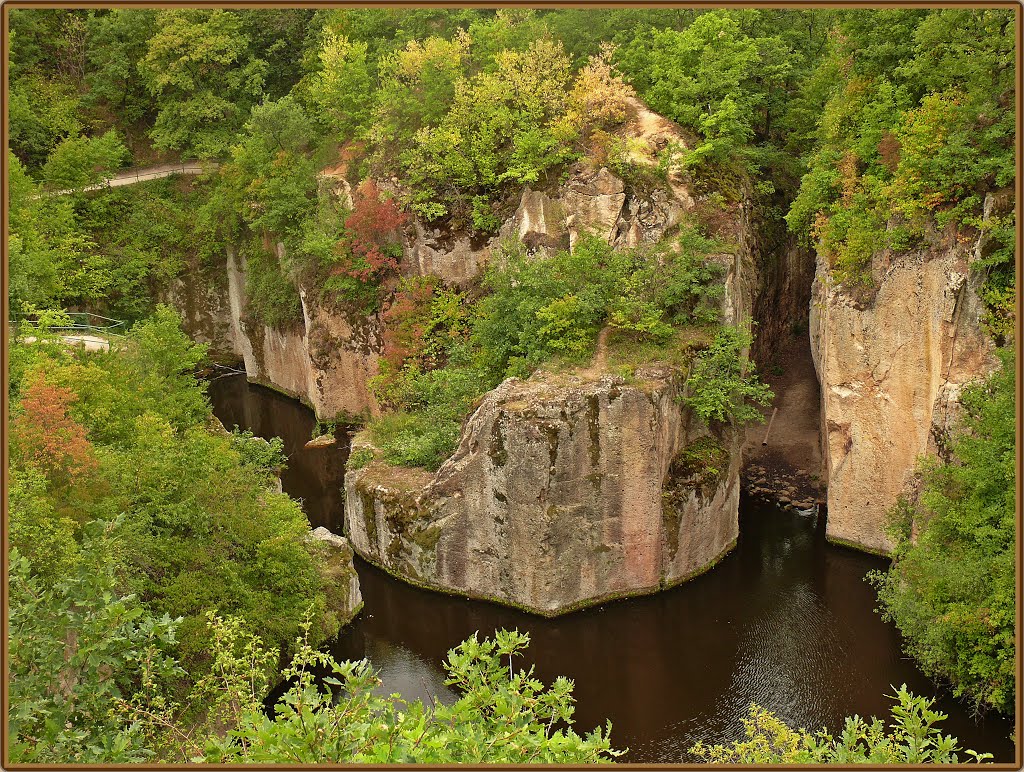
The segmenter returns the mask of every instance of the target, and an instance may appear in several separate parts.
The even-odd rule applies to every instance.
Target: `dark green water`
[[[839,730],[846,715],[888,715],[890,688],[905,683],[916,693],[939,697],[938,707],[949,715],[944,731],[960,738],[960,745],[995,754],[995,761],[1013,761],[1010,721],[993,713],[977,723],[964,706],[939,690],[901,652],[899,634],[874,612],[875,595],[863,578],[869,570],[885,567],[887,561],[828,544],[813,521],[760,502],[742,501],[738,547],[711,572],[668,592],[608,604],[555,619],[539,618],[496,605],[417,590],[360,561],[356,563],[365,602],[363,613],[331,644],[331,652],[339,659],[368,658],[381,672],[384,693],[398,692],[409,698],[455,699],[444,683],[443,661],[447,650],[476,631],[487,635],[499,628],[529,631],[532,643],[523,665],[534,664],[545,681],[563,674],[575,680],[577,730],[587,730],[611,718],[613,745],[631,749],[622,760],[636,762],[681,762],[695,741],[720,742],[740,737],[750,702],[769,708],[792,725]],[[343,433],[337,447],[321,450],[303,450],[314,423],[311,413],[299,403],[234,377],[212,382],[210,392],[217,416],[227,425],[239,424],[263,436],[281,436],[291,457],[283,482],[286,491],[302,500],[312,523],[341,532],[343,498],[340,491],[347,448]]]

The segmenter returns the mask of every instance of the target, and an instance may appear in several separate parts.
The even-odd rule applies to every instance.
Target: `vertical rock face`
[[[216,361],[226,361],[236,359],[240,356],[235,347],[233,317],[228,295],[226,274],[211,276],[201,272],[186,271],[174,279],[165,287],[158,288],[156,293],[159,301],[177,309],[182,315],[184,328],[193,339],[210,346],[210,354]]]
[[[375,317],[350,316],[307,304],[304,291],[300,290],[303,317],[301,322],[285,330],[245,321],[245,263],[229,250],[228,257],[229,292],[235,328],[235,340],[250,379],[273,387],[297,397],[308,403],[320,418],[352,417],[377,413],[379,409],[367,382],[377,374],[380,339],[379,327]]]
[[[714,438],[679,405],[679,376],[670,369],[651,369],[637,374],[641,382],[627,385],[618,377],[583,378],[537,374],[526,382],[511,378],[489,394],[467,421],[458,451],[433,475],[421,470],[398,470],[376,461],[346,476],[346,528],[355,550],[391,572],[424,586],[494,600],[551,616],[610,598],[649,592],[678,583],[709,567],[734,544],[738,531],[738,437],[730,430]],[[355,443],[368,443],[361,434]]]
[[[348,624],[364,606],[357,573],[353,563],[354,552],[347,539],[337,535],[322,526],[311,531],[310,538],[324,559],[324,569],[329,581],[329,598],[330,610],[337,615],[341,625]]]
[[[464,424],[459,449],[436,473],[392,467],[377,459],[346,474],[346,530],[356,551],[395,575],[422,586],[492,600],[552,616],[611,598],[651,592],[685,580],[713,565],[737,540],[741,436],[730,428],[713,434],[680,403],[682,372],[652,365],[637,370],[637,382],[627,383],[595,366],[571,375],[536,372],[528,381],[508,380],[486,396]],[[502,226],[499,236],[519,239],[530,251],[573,247],[584,233],[593,233],[618,248],[659,241],[696,205],[679,174],[650,190],[636,191],[606,169],[579,166],[557,190],[523,190],[516,212]],[[743,204],[719,210],[720,237],[733,246],[712,258],[725,269],[724,320],[743,324],[750,316],[754,284],[753,233]],[[678,128],[636,103],[634,116],[624,131],[631,141],[631,163],[652,168],[668,142],[686,143]],[[352,443],[370,448],[369,436],[361,434]],[[416,244],[413,255],[426,253]]]
[[[300,399],[310,405],[320,419],[351,418],[376,414],[380,410],[367,382],[378,373],[378,356],[381,346],[379,322],[375,316],[350,315],[307,302],[304,292],[300,290],[303,320],[283,329],[253,323],[247,309],[245,257],[228,248],[223,275],[194,274],[181,277],[164,293],[164,299],[182,311],[185,331],[198,341],[210,343],[213,355],[220,359],[241,359],[250,380],[266,385]]]
[[[934,437],[943,432],[955,413],[956,398],[962,385],[985,375],[995,366],[991,341],[979,325],[983,308],[976,292],[978,277],[969,267],[975,256],[970,245],[954,242],[901,256],[879,276],[877,296],[864,308],[827,282],[827,267],[820,256],[810,312],[812,350],[821,387],[824,459],[828,482],[828,537],[875,551],[888,552],[893,546],[884,532],[886,513],[912,482],[917,457],[935,450]]]

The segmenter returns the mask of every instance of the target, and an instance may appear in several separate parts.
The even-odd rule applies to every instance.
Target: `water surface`
[[[1013,761],[1010,721],[994,714],[976,723],[966,708],[932,684],[901,651],[898,633],[875,613],[876,595],[863,578],[869,570],[886,568],[886,560],[828,544],[814,521],[764,503],[741,501],[740,535],[736,549],[710,572],[668,592],[610,603],[555,619],[544,619],[493,604],[418,590],[357,559],[365,610],[329,647],[337,659],[369,659],[381,672],[383,693],[398,692],[408,698],[453,700],[441,666],[448,649],[478,630],[484,636],[501,627],[529,632],[532,642],[522,665],[534,665],[545,682],[563,674],[575,680],[576,728],[584,732],[611,719],[613,746],[631,750],[622,760],[636,762],[688,762],[687,751],[696,741],[721,742],[742,737],[742,722],[752,701],[771,709],[793,726],[839,730],[847,714],[888,716],[892,687],[905,683],[918,694],[939,697],[938,707],[949,715],[944,731],[959,737],[962,746],[993,753],[998,761]],[[238,424],[264,436],[282,436],[291,459],[282,483],[288,493],[302,499],[312,522],[341,532],[343,466],[348,450],[345,435],[333,449],[302,450],[314,424],[310,411],[297,402],[236,377],[218,380],[209,387],[217,416],[227,425]]]

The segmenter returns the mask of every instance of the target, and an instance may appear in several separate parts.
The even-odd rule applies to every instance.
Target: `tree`
[[[69,410],[76,396],[71,389],[48,383],[44,373],[38,372],[24,390],[18,405],[18,411],[12,422],[10,439],[13,457],[41,472],[55,486],[66,485],[95,469],[97,464],[93,449],[86,436],[85,428],[69,416]]]
[[[149,613],[135,596],[117,596],[113,564],[108,558],[116,523],[96,523],[87,527],[80,565],[49,584],[33,574],[31,563],[14,548],[9,561],[9,632],[8,683],[10,702],[8,725],[10,742],[8,759],[13,762],[42,764],[142,762],[153,755],[141,745],[140,726],[117,711],[122,700],[140,689],[182,674],[169,652],[175,641],[176,621]]]
[[[1015,698],[1015,470],[1014,370],[1012,355],[1005,351],[1001,369],[985,381],[963,389],[964,420],[948,440],[946,462],[925,462],[921,469],[923,484],[918,498],[900,503],[893,511],[891,532],[896,542],[891,569],[872,574],[885,618],[894,622],[905,637],[908,650],[928,675],[950,682],[955,694],[985,706],[1012,712]]]
[[[50,187],[57,189],[79,189],[104,182],[112,178],[117,169],[121,168],[128,159],[129,155],[116,131],[111,130],[98,137],[67,137],[52,151],[42,169],[43,177]]]
[[[715,11],[701,14],[683,31],[665,29],[648,32],[620,50],[619,60],[626,75],[637,75],[640,79],[637,85],[641,95],[653,109],[698,133],[705,141],[693,151],[687,163],[696,165],[705,159],[718,162],[727,161],[752,137],[754,110],[764,98],[752,81],[757,71],[759,56],[757,44],[743,33],[738,24],[727,12]]]
[[[240,18],[235,12],[222,10],[173,10],[157,12],[156,32],[149,38],[146,54],[140,65],[147,87],[156,101],[158,112],[151,134],[157,148],[180,150],[190,156],[202,158],[222,155],[262,92],[268,66],[252,52]]]
[[[116,8],[106,11],[93,11],[87,20],[88,36],[87,58],[90,65],[85,77],[90,89],[84,98],[92,105],[103,104],[114,110],[121,126],[126,127],[152,114],[153,108],[140,65],[147,52],[148,40],[155,32],[156,12],[148,9]]]
[[[702,419],[708,422],[732,420],[740,424],[763,419],[755,405],[769,404],[774,396],[768,386],[762,383],[752,371],[752,365],[746,361],[744,352],[751,342],[751,333],[741,328],[725,326],[718,331],[710,346],[699,354],[686,381],[686,394],[683,400]]]
[[[256,231],[282,239],[298,232],[313,202],[317,187],[316,168],[308,153],[315,144],[316,132],[302,108],[293,97],[287,96],[275,102],[265,102],[253,108],[238,143],[231,148],[231,165],[223,171],[224,179],[240,190],[240,216]]]
[[[343,141],[360,137],[369,126],[373,102],[374,85],[367,60],[367,43],[358,41],[352,43],[346,37],[326,31],[319,53],[320,69],[309,88],[309,99],[317,107],[322,120],[334,136]]]

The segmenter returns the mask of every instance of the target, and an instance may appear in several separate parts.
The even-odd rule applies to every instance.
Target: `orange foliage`
[[[842,200],[845,205],[850,205],[857,189],[858,183],[858,164],[859,160],[855,153],[848,151],[842,158],[837,167],[840,173],[842,188]]]
[[[11,442],[12,458],[17,458],[39,469],[53,484],[69,484],[95,470],[97,463],[92,445],[87,438],[85,428],[69,416],[69,408],[78,396],[71,389],[47,383],[45,375],[41,373],[28,386],[20,402],[20,412],[11,421]]]
[[[435,277],[425,277],[421,280],[411,282],[396,291],[392,301],[382,315],[383,329],[383,353],[390,372],[398,373],[409,357],[420,357],[423,352],[423,344],[430,307],[436,281]]]

